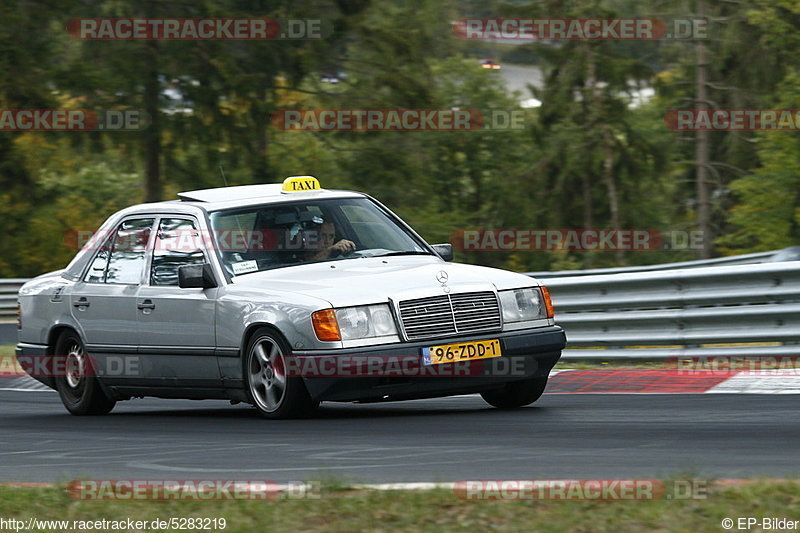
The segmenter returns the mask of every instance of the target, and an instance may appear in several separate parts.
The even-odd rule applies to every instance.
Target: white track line
[[[452,482],[442,482],[438,483],[434,482],[409,482],[405,483],[393,483],[371,484],[356,484],[348,485],[349,488],[357,489],[380,490],[421,490],[444,489],[453,489],[456,484]]]

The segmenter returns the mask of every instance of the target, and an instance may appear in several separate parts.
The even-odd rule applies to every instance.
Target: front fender
[[[217,306],[217,346],[223,349],[243,349],[247,341],[247,333],[258,325],[269,325],[276,328],[285,338],[292,350],[300,350],[341,348],[341,342],[327,342],[319,341],[314,333],[311,318],[312,312],[332,307],[331,303],[321,299],[293,293],[289,294],[276,292],[270,293],[251,291],[239,290],[220,295]]]

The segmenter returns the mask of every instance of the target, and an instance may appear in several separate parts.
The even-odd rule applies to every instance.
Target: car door
[[[218,289],[182,288],[178,287],[178,268],[183,265],[202,264],[208,260],[200,234],[197,221],[190,216],[161,216],[153,242],[148,278],[138,290],[136,301],[139,338],[139,351],[144,377],[158,379],[158,387],[215,387],[220,385],[220,375],[215,356],[215,308]]]
[[[138,339],[137,328],[136,295],[145,270],[146,252],[156,217],[129,217],[121,222],[99,248],[82,280],[76,283],[70,296],[73,316],[80,326],[87,352],[95,359],[98,373],[120,379],[135,377],[134,373],[125,372],[136,363]]]

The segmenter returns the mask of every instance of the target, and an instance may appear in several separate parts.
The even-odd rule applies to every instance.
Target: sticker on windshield
[[[258,271],[258,267],[257,262],[253,260],[239,262],[231,264],[235,275],[239,275],[252,272]]]

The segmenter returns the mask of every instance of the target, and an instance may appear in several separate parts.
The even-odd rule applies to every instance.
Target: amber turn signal
[[[554,311],[549,289],[544,286],[540,286],[541,291],[544,299],[545,306],[547,318],[554,318]]]
[[[318,339],[322,341],[341,341],[341,336],[334,310],[332,309],[325,309],[312,313],[312,322],[315,333]]]

